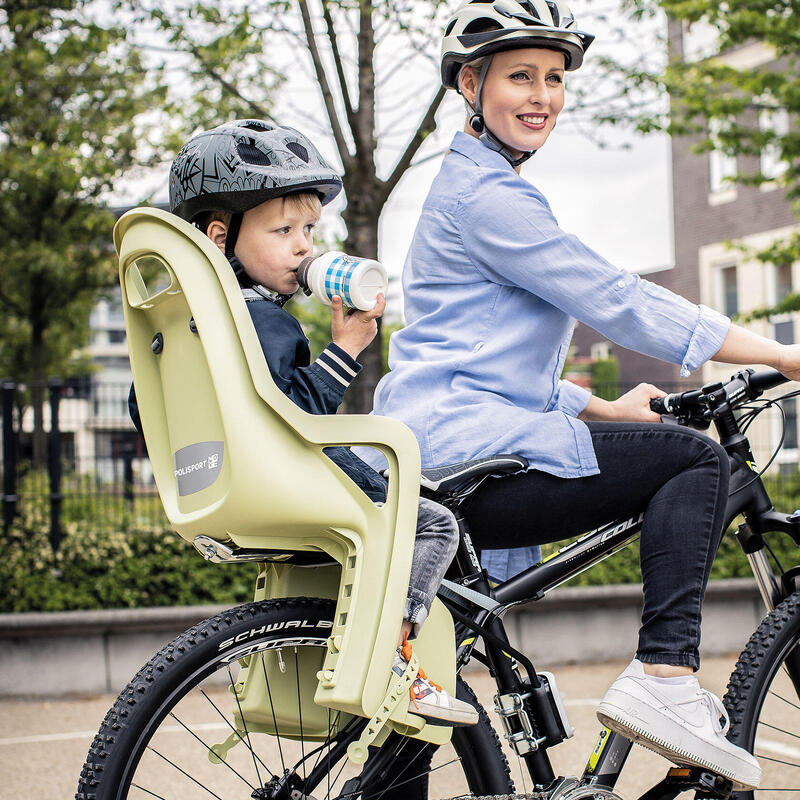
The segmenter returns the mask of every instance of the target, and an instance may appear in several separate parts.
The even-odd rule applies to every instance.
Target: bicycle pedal
[[[696,789],[697,797],[722,798],[729,796],[732,792],[732,782],[728,779],[706,769],[698,767],[676,767],[669,768],[667,775],[662,783],[676,788],[681,787],[681,791]]]

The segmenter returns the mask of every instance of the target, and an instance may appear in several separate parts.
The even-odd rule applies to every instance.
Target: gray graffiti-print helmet
[[[342,180],[335,170],[327,163],[307,137],[292,128],[277,126],[260,120],[246,119],[226,123],[193,136],[182,148],[171,166],[169,178],[170,211],[188,221],[205,211],[228,211],[241,214],[267,200],[293,192],[306,190],[318,192],[323,205],[331,201],[342,189]]]

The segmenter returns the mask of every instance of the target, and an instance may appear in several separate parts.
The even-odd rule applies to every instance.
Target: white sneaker
[[[469,704],[451,696],[448,692],[427,678],[424,672],[421,668],[410,688],[409,712],[421,717],[431,724],[458,727],[476,725],[479,719],[478,712]],[[405,672],[412,654],[412,645],[405,639],[403,646],[397,649],[392,670],[400,676]]]
[[[635,658],[608,690],[597,709],[597,716],[602,724],[656,752],[675,763],[704,767],[731,780],[735,790],[747,790],[759,786],[761,771],[755,756],[724,738],[730,726],[728,716],[719,698],[700,687],[693,675],[687,683],[669,684],[648,680],[644,673],[642,663]]]

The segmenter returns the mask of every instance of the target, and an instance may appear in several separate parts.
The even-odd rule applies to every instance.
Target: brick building
[[[718,152],[699,155],[690,151],[696,139],[675,137],[672,142],[672,165],[675,263],[671,267],[644,277],[696,302],[701,302],[729,315],[761,306],[773,305],[800,283],[800,264],[779,266],[748,262],[744,256],[726,246],[726,241],[737,241],[753,247],[766,246],[800,224],[781,188],[774,182],[760,187],[735,186],[724,179],[739,172],[754,172],[758,167],[757,159],[742,159],[741,163]],[[678,367],[627,350],[605,340],[601,335],[585,326],[577,325],[574,340],[574,353],[585,358],[603,350],[604,345],[620,362],[620,381],[633,384],[645,380],[668,388],[678,384],[695,385],[729,376],[733,370],[729,366],[708,364],[688,378],[680,379]],[[728,64],[741,69],[750,69],[768,64],[773,60],[771,52],[760,44],[754,43],[729,52],[724,57]],[[795,321],[792,314],[750,325],[757,332],[786,343],[795,341]],[[704,55],[692,39],[694,31],[673,22],[669,36],[677,52],[688,60]],[[762,152],[760,166],[763,173],[778,178],[783,166],[772,152]],[[787,129],[788,117],[779,111],[766,118],[754,119],[753,123]]]

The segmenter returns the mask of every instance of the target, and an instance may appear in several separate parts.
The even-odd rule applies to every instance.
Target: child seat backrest
[[[145,207],[127,212],[118,222],[113,235],[120,261],[120,278],[131,365],[142,424],[157,486],[167,515],[178,534],[190,541],[201,534],[247,548],[328,553],[342,566],[336,619],[316,701],[346,711],[370,715],[382,698],[406,597],[417,514],[420,463],[417,443],[409,429],[397,421],[375,416],[306,414],[274,385],[238,284],[224,255],[197,229],[170,213]],[[365,444],[381,450],[389,462],[390,474],[386,503],[375,504],[321,451],[338,444]]]

